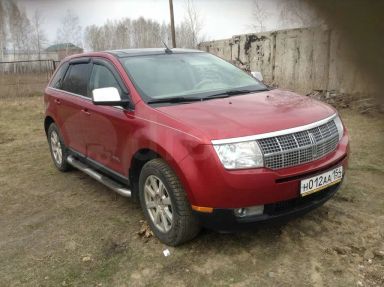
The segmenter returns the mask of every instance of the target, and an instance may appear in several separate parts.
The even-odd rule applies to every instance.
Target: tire
[[[53,159],[54,164],[59,171],[65,172],[71,169],[71,167],[66,160],[68,155],[68,151],[65,145],[64,144],[62,137],[58,128],[53,122],[49,127],[48,129],[47,136],[51,155],[52,161]]]
[[[176,246],[192,239],[200,232],[200,225],[197,218],[193,213],[185,192],[177,176],[167,163],[161,159],[155,159],[146,163],[142,169],[139,180],[139,193],[140,203],[146,219],[155,235],[159,238],[160,241],[170,246]]]

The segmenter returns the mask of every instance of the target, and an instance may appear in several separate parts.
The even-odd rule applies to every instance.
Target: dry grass
[[[158,286],[162,285],[183,286],[231,285],[238,286],[355,286],[361,282],[362,286],[384,286],[384,257],[380,255],[384,248],[384,196],[382,190],[384,178],[383,118],[362,116],[344,109],[342,113],[352,136],[352,151],[349,173],[342,189],[329,203],[302,218],[283,226],[266,228],[237,234],[221,235],[213,232],[205,231],[194,241],[178,248],[170,248],[171,255],[165,258],[161,252],[166,248],[153,237],[148,242],[137,234],[141,227],[142,214],[138,206],[123,198],[115,195],[107,189],[78,171],[60,173],[52,165],[43,128],[43,102],[41,97],[25,98],[21,103],[2,102],[0,106],[0,286],[102,286]]]
[[[32,73],[28,74],[0,74],[0,100],[11,99],[19,101],[23,99],[24,97],[33,96],[40,93],[46,86],[49,80],[50,73]]]

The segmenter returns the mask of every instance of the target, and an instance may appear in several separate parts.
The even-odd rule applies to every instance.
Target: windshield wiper
[[[208,99],[220,98],[224,98],[236,95],[246,94],[254,92],[259,92],[269,90],[267,89],[254,90],[244,89],[241,89],[237,90],[230,90],[207,96],[203,98],[203,100]]]
[[[153,99],[147,102],[148,104],[163,103],[177,103],[188,102],[197,101],[201,101],[201,98],[195,98],[179,96],[177,97],[169,97],[165,98]]]
[[[247,89],[237,89],[239,90],[233,89],[235,90],[229,90],[206,96],[207,97],[183,97],[185,96],[169,97],[163,98],[153,99],[147,102],[148,104],[165,103],[181,103],[185,102],[202,101],[209,99],[222,98],[224,98],[236,95],[246,94],[256,92],[266,91],[270,89],[266,89],[251,90]]]

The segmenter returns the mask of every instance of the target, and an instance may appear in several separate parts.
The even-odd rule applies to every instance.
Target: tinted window
[[[56,88],[60,88],[62,83],[62,80],[65,75],[65,73],[68,67],[68,63],[64,63],[59,67],[57,72],[55,74],[51,82],[50,87]]]
[[[67,73],[65,77],[64,81],[62,85],[62,89],[66,91],[84,96],[88,96],[88,83],[91,71],[92,65],[89,63],[83,63],[79,64],[76,64],[70,65],[69,71]]]
[[[120,94],[122,94],[121,89],[116,79],[113,74],[109,69],[104,66],[100,65],[94,65],[91,77],[90,84],[90,88],[91,90],[100,88],[113,87],[117,88]]]

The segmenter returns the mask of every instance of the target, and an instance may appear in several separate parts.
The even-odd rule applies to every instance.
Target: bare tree
[[[40,10],[35,10],[35,11],[32,18],[32,25],[34,32],[34,38],[33,36],[34,44],[35,48],[38,54],[38,60],[41,60],[41,55],[42,47],[46,41],[47,40],[43,28],[43,24],[44,20],[43,15]]]
[[[265,25],[265,21],[266,19],[269,15],[260,0],[254,0],[253,3],[253,16],[255,24],[254,23],[253,27],[256,31],[257,32],[264,32],[266,29]]]
[[[153,47],[159,45],[161,42],[161,28],[159,23],[151,20],[147,20],[142,17],[132,21],[128,18],[124,18],[116,21],[107,21],[104,25],[100,26],[93,25],[86,27],[84,37],[87,47],[95,51],[113,49],[121,49],[135,47],[133,48],[144,47]]]
[[[181,25],[179,28],[180,31],[185,33],[185,37],[189,34],[190,39],[187,40],[187,43],[184,43],[184,46],[191,48],[196,48],[201,39],[200,40],[201,35],[201,31],[203,26],[202,20],[200,14],[193,1],[194,0],[186,0],[185,7],[186,13],[184,21],[186,23]],[[180,42],[179,45],[180,47]]]
[[[84,38],[86,47],[91,50],[96,51],[100,51],[100,43],[99,45],[100,40],[100,36],[99,27],[96,26],[96,25],[86,26],[84,33]]]
[[[115,49],[120,49],[129,48],[131,43],[131,37],[130,39],[131,29],[131,20],[127,18],[117,21],[115,25],[116,25],[114,33],[114,42],[113,44]]]
[[[37,10],[31,19],[28,18],[25,9],[17,4],[17,2],[13,0],[0,0],[0,57],[4,57],[4,51],[8,48],[12,48],[14,60],[21,57],[28,59],[30,59],[33,51],[37,50],[40,58],[40,53],[43,44],[46,40],[44,32],[42,28],[43,18],[41,13]]]
[[[136,48],[140,48],[157,47],[161,46],[161,27],[159,23],[155,21],[151,20],[147,20],[142,17],[138,19],[132,21],[132,47]]]
[[[168,46],[169,46],[170,40],[169,26],[163,22],[160,27],[160,37],[162,42],[163,42]]]
[[[6,43],[6,20],[5,15],[6,17],[5,8],[3,4],[3,0],[0,0],[0,59],[1,61],[4,57],[4,51]]]
[[[134,48],[157,47],[163,47],[162,41],[169,43],[171,33],[169,25],[141,17],[135,20],[125,18],[115,21],[108,21],[101,26],[92,25],[86,27],[84,34],[85,45],[90,49],[96,51],[112,49]],[[189,18],[186,17],[183,22],[176,27],[176,33],[179,46],[192,48],[196,47],[199,40],[202,39],[200,32],[201,23],[196,10],[190,10]]]
[[[105,46],[104,50],[109,50],[114,48],[115,40],[116,39],[115,34],[115,30],[114,23],[110,20],[107,21],[107,22],[102,28],[104,42],[104,46]]]
[[[57,42],[66,44],[66,54],[68,54],[69,45],[72,44],[82,47],[82,28],[79,23],[79,17],[71,10],[67,10],[66,14],[62,19],[60,28],[57,31]]]
[[[178,47],[183,48],[194,48],[198,45],[196,41],[194,41],[193,32],[188,22],[184,21],[182,22],[176,26],[176,35],[178,46]]]
[[[29,55],[31,48],[31,40],[32,28],[29,20],[24,9],[20,9],[17,4],[12,1],[8,1],[9,6],[7,11],[8,15],[9,23],[8,23],[10,34],[11,43],[13,48],[14,56],[16,58],[16,51],[22,51]]]

